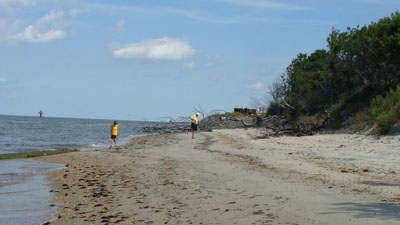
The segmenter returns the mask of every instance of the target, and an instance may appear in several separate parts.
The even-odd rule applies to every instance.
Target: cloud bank
[[[128,44],[120,46],[115,43],[112,52],[112,57],[116,58],[127,59],[139,59],[162,60],[178,60],[186,58],[194,54],[196,52],[192,47],[187,41],[176,39],[164,37],[164,38],[155,39],[151,40],[146,40],[136,43]]]

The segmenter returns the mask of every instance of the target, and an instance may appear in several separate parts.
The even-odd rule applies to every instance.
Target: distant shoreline
[[[45,115],[40,118],[39,116],[29,115],[12,115],[0,114],[0,116],[15,117],[28,117],[42,119],[50,118],[61,119],[69,119],[88,120],[98,120],[109,121],[111,122],[115,120],[115,118],[108,119],[106,118],[94,118],[76,117],[57,116],[45,116]],[[140,120],[122,119],[118,119],[118,121],[122,121],[139,122],[144,122],[155,123],[159,123],[156,121],[144,121]]]

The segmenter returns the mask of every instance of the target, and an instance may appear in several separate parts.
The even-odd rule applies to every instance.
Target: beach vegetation
[[[373,121],[371,112],[368,110],[364,111],[357,112],[351,126],[352,130],[355,131],[361,131],[369,127],[372,127],[373,125]]]
[[[40,151],[28,152],[18,153],[0,154],[0,160],[19,159],[37,157],[51,155],[66,153],[80,151],[77,149],[57,149],[59,150]]]
[[[389,131],[393,124],[400,120],[400,84],[396,88],[392,89],[387,93],[385,97],[381,96],[377,96],[376,98],[372,100],[372,116],[374,121],[375,127],[379,133],[386,133]]]
[[[254,116],[256,115],[252,114],[237,112],[226,112],[224,113],[218,113],[211,115],[213,116],[222,117],[220,116],[225,117],[223,116],[228,117],[235,117],[248,116],[252,116],[256,117]]]

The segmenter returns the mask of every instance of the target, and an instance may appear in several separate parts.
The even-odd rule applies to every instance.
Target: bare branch
[[[193,112],[201,114],[203,120],[205,116],[205,115],[204,111],[200,105],[199,104],[198,108],[194,107],[192,109]]]

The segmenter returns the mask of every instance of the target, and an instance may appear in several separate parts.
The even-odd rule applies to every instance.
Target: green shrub
[[[219,117],[224,116],[237,117],[245,115],[249,115],[248,114],[244,114],[239,112],[227,112],[223,114],[216,113],[218,114],[211,115],[214,116]]]
[[[400,120],[400,84],[396,89],[392,89],[387,93],[385,97],[379,96],[372,100],[371,104],[372,112],[373,119],[375,123],[375,127],[379,133],[384,134],[388,132],[393,124]]]
[[[329,120],[328,127],[332,129],[338,129],[342,127],[342,112],[344,111],[345,107],[344,101],[342,100],[337,103],[331,106],[328,111],[329,116]]]
[[[285,109],[277,103],[275,102],[270,102],[270,103],[267,109],[267,115],[282,115],[285,111]]]
[[[225,113],[224,116],[238,117],[242,115],[245,115],[239,112],[227,112],[229,113]]]
[[[369,126],[373,125],[373,119],[370,111],[363,111],[356,113],[356,115],[354,120],[352,123],[351,128],[356,131],[359,131]]]

